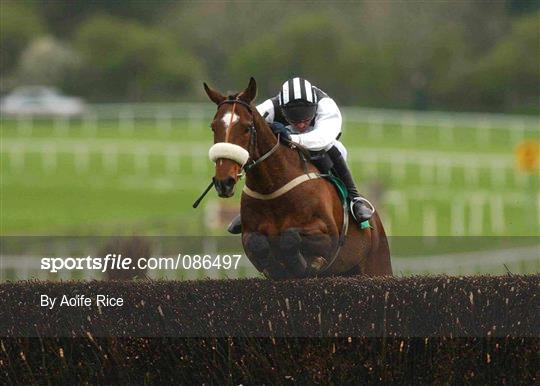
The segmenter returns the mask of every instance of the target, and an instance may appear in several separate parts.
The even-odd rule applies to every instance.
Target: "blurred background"
[[[222,91],[240,91],[254,75],[259,85],[258,103],[277,93],[282,82],[293,76],[303,76],[332,96],[343,110],[344,123],[342,140],[349,150],[349,162],[362,192],[377,205],[389,235],[430,239],[461,236],[483,237],[482,246],[497,238],[510,237],[520,245],[507,254],[508,260],[466,255],[449,258],[446,249],[423,248],[425,255],[393,248],[397,257],[397,272],[505,272],[505,263],[514,273],[540,270],[539,244],[540,30],[540,1],[395,2],[391,1],[333,2],[157,1],[66,1],[0,0],[1,190],[1,235],[131,236],[224,236],[227,222],[238,210],[239,198],[219,200],[213,190],[197,211],[190,206],[214,174],[206,153],[213,140],[208,126],[216,109],[203,92],[203,81]]]

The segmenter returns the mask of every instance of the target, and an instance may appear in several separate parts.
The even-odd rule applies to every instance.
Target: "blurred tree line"
[[[259,81],[259,100],[276,93],[284,79],[295,75],[304,76],[333,96],[340,104],[400,108],[524,112],[538,112],[540,93],[540,2],[536,0],[429,2],[395,2],[389,1],[337,2],[226,1],[184,2],[164,0],[113,1],[0,0],[1,93],[23,84],[49,84],[92,101],[157,101],[204,100],[201,84],[203,80],[223,90],[239,90],[252,75]]]

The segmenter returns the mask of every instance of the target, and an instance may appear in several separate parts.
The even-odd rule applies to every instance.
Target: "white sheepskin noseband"
[[[231,143],[221,142],[213,145],[209,150],[209,157],[212,162],[216,162],[216,160],[222,158],[231,160],[236,162],[243,167],[249,158],[249,152],[240,146]]]

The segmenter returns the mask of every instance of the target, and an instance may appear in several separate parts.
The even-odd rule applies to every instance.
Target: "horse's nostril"
[[[233,187],[235,183],[235,179],[234,178],[229,176],[224,181],[224,186],[227,188],[231,188]]]
[[[219,195],[222,197],[229,197],[231,196],[236,182],[234,177],[228,177],[224,179],[214,179],[214,184],[217,190]]]

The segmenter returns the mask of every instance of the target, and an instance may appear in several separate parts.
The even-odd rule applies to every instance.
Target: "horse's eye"
[[[210,125],[211,130],[214,132],[215,132],[215,131],[212,125]]]

